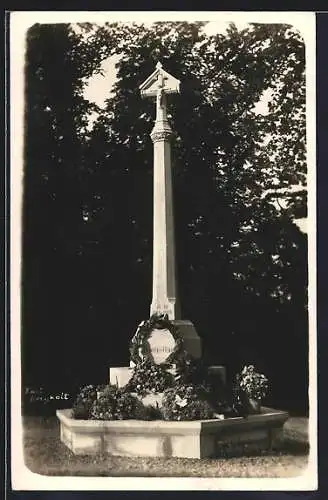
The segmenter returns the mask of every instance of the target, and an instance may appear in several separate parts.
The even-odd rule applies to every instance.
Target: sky
[[[100,107],[103,107],[106,99],[110,97],[113,86],[115,82],[115,76],[116,72],[115,65],[119,59],[119,56],[115,55],[104,60],[102,67],[102,75],[98,74],[90,78],[85,89],[84,94],[85,98],[95,103]],[[224,34],[231,20],[228,21],[214,21],[208,22],[204,29],[205,33],[209,35],[220,33]],[[257,105],[255,110],[259,113],[266,113],[269,91],[263,97],[263,98]],[[238,29],[241,30],[249,26],[249,23],[241,20],[239,21],[234,21]],[[151,22],[145,24],[151,24]]]
[[[116,76],[116,70],[115,65],[119,60],[121,56],[113,55],[102,62],[101,73],[91,77],[88,81],[84,93],[84,97],[90,101],[96,103],[99,107],[103,108],[106,100],[112,95],[113,85],[115,84]],[[218,20],[210,22],[204,27],[205,34],[212,35],[219,33],[225,33],[232,19],[227,20],[229,21]],[[268,104],[270,100],[271,90],[267,89],[262,95],[260,99],[254,108],[254,112],[260,115],[264,115],[268,113]],[[239,30],[246,29],[250,24],[244,20],[232,20]],[[306,218],[295,221],[302,232],[307,232],[307,220]],[[96,116],[94,115],[90,117],[90,127],[92,123]],[[143,24],[152,24],[152,22],[143,22]]]

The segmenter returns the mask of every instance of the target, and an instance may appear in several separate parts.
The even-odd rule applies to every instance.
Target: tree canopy
[[[300,380],[306,388],[307,338],[307,293],[306,238],[295,223],[295,218],[306,216],[305,79],[304,43],[299,33],[290,26],[279,24],[254,24],[241,31],[232,23],[224,34],[206,35],[206,23],[166,22],[151,25],[121,24],[89,25],[35,25],[28,33],[26,67],[26,158],[24,255],[26,339],[35,338],[26,351],[44,342],[45,361],[61,339],[66,339],[66,352],[62,355],[68,375],[71,363],[78,367],[76,373],[91,373],[84,367],[99,365],[105,367],[126,357],[128,343],[139,320],[146,317],[151,299],[152,230],[152,144],[149,136],[154,120],[155,107],[153,101],[141,99],[138,88],[160,59],[165,69],[181,80],[181,94],[169,98],[169,116],[175,136],[172,146],[178,273],[178,283],[184,316],[193,320],[203,340],[209,361],[235,367],[246,360],[262,363],[276,381],[287,376],[290,358],[297,349],[296,373],[288,387]],[[83,91],[89,77],[101,71],[101,61],[118,53],[117,80],[103,110],[84,99]],[[257,112],[264,95],[268,97],[267,111]],[[282,360],[282,372],[276,375],[276,355]],[[76,342],[83,347],[73,362]],[[96,118],[91,127],[88,121],[92,112]],[[25,358],[34,359],[30,351]]]

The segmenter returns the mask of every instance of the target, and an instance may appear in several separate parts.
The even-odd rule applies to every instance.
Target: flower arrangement
[[[209,379],[207,369],[200,360],[194,359],[183,349],[181,341],[179,351],[179,356],[168,366],[167,361],[163,364],[155,364],[151,356],[136,359],[132,377],[126,386],[122,388],[113,385],[101,386],[88,385],[82,388],[75,400],[73,406],[73,417],[77,419],[112,420],[132,419],[147,420],[163,419],[168,420],[196,420],[244,416],[259,411],[261,401],[267,394],[269,385],[266,376],[255,371],[254,365],[246,365],[236,376],[235,383],[232,388],[231,396],[221,387],[216,387],[217,381]],[[138,331],[146,345],[147,335],[160,324],[166,328],[168,324],[167,317],[152,316],[147,324],[147,328]],[[163,393],[162,401],[160,406],[150,407],[140,399],[150,393],[154,394]],[[135,345],[141,345],[135,340]]]
[[[80,393],[77,399],[78,404],[77,406],[80,411],[78,414],[74,413],[74,418],[83,418],[97,420],[114,420],[137,419],[144,419],[145,413],[145,407],[136,397],[113,385],[106,386],[103,386],[100,391],[94,391],[91,386],[84,388],[83,396],[87,393],[87,399],[84,401],[85,405],[84,412],[81,412],[81,395]]]
[[[232,385],[231,400],[230,398],[231,404],[231,409],[230,416],[239,416],[246,417],[250,413],[250,409],[249,398],[245,392],[240,385],[240,381],[241,375],[237,374],[234,381]]]
[[[154,407],[144,405],[142,401],[134,394],[133,385],[128,385],[122,388],[113,385],[101,386],[90,385],[83,387],[73,403],[73,419],[112,420],[135,419],[142,420],[190,420],[224,418],[241,414],[236,408],[232,409],[223,401],[216,400],[209,389],[200,384],[176,382],[172,376],[173,384],[164,388],[162,405]],[[143,395],[143,388],[138,388],[137,394]],[[161,392],[155,390],[152,392]]]
[[[181,355],[176,364],[176,368],[175,379],[176,383],[180,384],[191,385],[208,385],[208,375],[207,370],[202,361],[198,359],[194,358],[190,355],[186,353],[183,354],[185,355]]]
[[[127,392],[114,386],[108,386],[103,392],[99,394],[98,398],[94,401],[90,410],[90,418],[97,420],[113,420],[136,419],[144,419],[145,410],[144,406],[138,398]]]
[[[140,364],[142,361],[146,360],[153,363],[152,355],[149,348],[148,339],[154,329],[166,329],[170,331],[175,341],[175,347],[166,360],[165,365],[169,366],[173,363],[175,363],[184,352],[183,341],[183,337],[179,334],[178,330],[172,322],[168,318],[168,314],[153,314],[149,319],[140,323],[136,333],[132,339],[130,346],[130,357],[132,362],[136,365]]]
[[[91,406],[89,414],[89,419],[102,420],[114,420],[116,415],[115,414],[117,400],[119,395],[117,389],[111,386],[109,386],[104,392],[100,393],[97,398],[95,398]]]
[[[147,359],[134,366],[133,374],[125,389],[127,391],[134,392],[140,395],[144,395],[148,393],[159,393],[172,386],[174,382],[173,375],[160,365],[153,364]]]
[[[93,403],[97,397],[97,386],[93,385],[87,385],[82,388],[78,394],[73,404],[72,409],[74,419],[88,419],[90,415],[90,411]]]
[[[251,399],[260,401],[265,398],[268,392],[269,387],[268,380],[266,376],[255,371],[254,365],[246,365],[242,370],[239,379],[239,383],[240,387],[248,397]]]
[[[208,419],[217,418],[215,411],[208,401],[208,396],[206,391],[202,386],[186,385],[182,384],[166,390],[163,396],[162,410],[163,418],[166,420],[187,420]]]

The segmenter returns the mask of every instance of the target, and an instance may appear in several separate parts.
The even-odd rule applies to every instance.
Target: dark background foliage
[[[286,25],[254,25],[240,32],[232,24],[225,35],[206,36],[202,30],[203,23],[158,23],[152,27],[118,24],[95,26],[84,24],[74,31],[70,25],[35,25],[28,31],[26,61],[26,106],[23,274],[22,360],[24,385],[69,389],[81,384],[108,382],[108,367],[128,363],[128,345],[139,321],[148,317],[151,298],[152,232],[152,145],[149,135],[154,119],[155,103],[140,98],[137,87],[152,72],[157,61],[182,82],[182,94],[170,98],[169,114],[176,135],[173,147],[173,168],[179,291],[184,317],[192,320],[203,340],[205,361],[214,364],[225,364],[231,377],[243,363],[254,363],[273,383],[269,404],[296,411],[307,411],[308,365],[307,283],[307,239],[294,220],[306,216],[305,107],[304,45],[298,33]],[[87,78],[101,71],[101,62],[112,54],[120,54],[114,92],[102,110],[82,97]],[[256,114],[254,107],[266,89],[272,89],[268,114]],[[97,118],[90,130],[87,119],[93,112]]]

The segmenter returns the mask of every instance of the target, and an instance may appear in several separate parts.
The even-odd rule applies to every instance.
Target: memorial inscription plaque
[[[176,345],[176,341],[171,333],[168,329],[153,329],[148,339],[148,343],[153,360],[155,364],[164,364],[170,355],[174,350]]]

